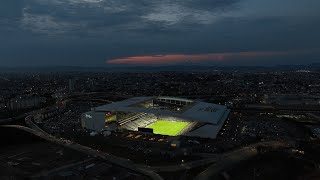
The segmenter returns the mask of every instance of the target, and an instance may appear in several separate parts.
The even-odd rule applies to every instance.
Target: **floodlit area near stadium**
[[[153,133],[156,134],[167,135],[171,136],[175,136],[180,135],[180,134],[183,130],[184,129],[191,123],[187,122],[181,122],[169,121],[163,120],[159,120],[154,123],[146,127],[152,129],[153,129]]]
[[[82,114],[81,119],[82,127],[86,129],[99,132],[104,131],[134,131],[144,133],[150,133],[171,136],[190,136],[215,139],[228,116],[231,111],[225,106],[193,100],[182,98],[161,96],[159,97],[136,97],[129,99],[108,104],[94,108],[90,111]]]

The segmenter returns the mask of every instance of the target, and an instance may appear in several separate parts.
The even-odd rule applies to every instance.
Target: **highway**
[[[212,178],[223,170],[233,166],[236,164],[240,163],[241,161],[249,159],[259,154],[258,153],[257,147],[261,146],[265,146],[275,148],[273,149],[282,148],[286,148],[294,146],[293,142],[284,142],[274,141],[270,141],[268,142],[260,142],[246,147],[222,154],[218,161],[214,164],[210,166],[196,177],[195,180],[211,180]]]
[[[266,142],[262,142],[258,143],[229,152],[222,154],[203,154],[203,156],[207,156],[207,158],[186,163],[168,166],[154,166],[154,167],[136,164],[130,160],[119,157],[114,156],[107,153],[101,152],[79,144],[63,139],[59,139],[51,135],[45,134],[41,131],[38,131],[40,128],[31,121],[33,129],[27,127],[16,125],[2,125],[5,127],[17,128],[28,132],[54,143],[59,144],[66,147],[101,159],[118,166],[123,167],[132,171],[137,172],[144,175],[156,180],[161,180],[162,178],[155,172],[171,172],[182,171],[187,170],[206,165],[212,164],[214,165],[209,166],[206,170],[199,174],[196,179],[204,180],[209,179],[216,174],[229,167],[239,162],[250,158],[258,154],[257,147],[261,146],[265,146],[274,148],[285,147],[290,147],[293,145],[289,143],[280,142],[276,141]]]
[[[153,171],[158,172],[173,172],[189,170],[197,167],[211,164],[216,162],[218,158],[217,157],[215,158],[204,159],[196,160],[191,162],[183,163],[175,165],[163,166],[146,166],[140,165],[140,167],[147,167],[152,169]]]
[[[172,172],[183,171],[191,169],[198,167],[213,164],[204,171],[198,175],[196,179],[211,179],[211,177],[218,173],[222,170],[231,166],[243,160],[250,158],[258,154],[257,147],[260,146],[265,146],[275,148],[292,146],[292,144],[275,141],[265,142],[261,142],[229,152],[222,154],[213,154],[207,153],[197,154],[204,159],[201,159],[190,162],[175,165],[163,166],[153,166],[139,165],[127,159],[119,157],[114,156],[107,153],[101,152],[79,144],[70,141],[65,139],[59,139],[47,133],[40,128],[34,123],[32,121],[32,116],[30,115],[25,118],[25,122],[32,128],[16,125],[3,125],[3,127],[17,128],[26,131],[49,141],[83,153],[99,158],[108,162],[116,165],[144,175],[150,177],[150,178],[159,180],[162,179],[156,172]]]
[[[257,155],[258,153],[257,149],[253,148],[254,149],[244,149],[241,151],[237,152],[237,154],[233,154],[233,153],[226,155],[222,158],[216,163],[210,166],[204,171],[199,174],[195,179],[196,180],[208,180],[212,179],[215,175],[219,173],[223,170],[236,164],[244,160],[248,159]]]
[[[207,165],[212,164],[212,168],[215,168],[218,172],[226,167],[226,165],[233,164],[242,160],[248,159],[258,154],[257,147],[262,146],[264,146],[271,147],[275,149],[282,147],[290,147],[293,145],[290,143],[285,143],[277,141],[270,141],[268,142],[261,142],[254,144],[229,152],[221,154],[200,153],[198,157],[202,157],[205,159],[196,160],[191,162],[183,163],[175,165],[163,166],[148,166],[140,165],[141,168],[150,168],[156,172],[170,172],[183,171]],[[203,174],[208,174],[207,171],[211,172],[212,169],[209,169]]]
[[[30,115],[26,117],[25,120],[26,124],[33,129],[44,134],[48,136],[52,136],[51,135],[47,133],[40,128],[35,124],[33,123],[32,118],[33,116]]]
[[[31,179],[44,177],[49,176],[49,175],[57,172],[62,171],[65,169],[73,167],[79,165],[89,162],[94,160],[94,158],[89,158],[87,159],[86,159],[82,161],[66,165],[65,165],[61,167],[55,168],[51,170],[46,171],[38,173],[30,177]]]
[[[106,161],[110,163],[127,169],[149,177],[154,180],[162,180],[162,178],[156,173],[152,170],[144,168],[139,168],[139,166],[135,164],[131,161],[130,160],[114,156],[107,153],[101,152],[79,144],[71,142],[71,141],[63,139],[59,139],[53,136],[45,134],[36,130],[24,126],[16,125],[3,125],[2,127],[12,128],[16,128],[30,133],[35,135],[46,140],[63,146],[67,148],[75,150],[89,155],[95,157],[99,158]]]

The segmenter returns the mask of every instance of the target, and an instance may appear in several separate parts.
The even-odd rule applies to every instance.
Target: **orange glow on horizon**
[[[112,64],[146,64],[153,65],[174,64],[191,62],[193,63],[200,62],[218,62],[236,59],[249,58],[265,57],[280,56],[285,56],[300,53],[310,52],[308,51],[250,51],[246,52],[235,52],[219,53],[197,54],[170,54],[164,55],[142,56],[135,56],[122,58],[114,59],[107,61],[107,63]]]

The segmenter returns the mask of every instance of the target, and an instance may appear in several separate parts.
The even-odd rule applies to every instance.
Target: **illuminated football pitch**
[[[177,122],[171,121],[160,120],[146,127],[153,129],[155,135],[156,134],[167,135],[171,136],[175,136],[179,135],[182,130],[189,125],[189,122]]]

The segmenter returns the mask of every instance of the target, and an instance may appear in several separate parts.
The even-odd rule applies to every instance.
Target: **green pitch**
[[[156,134],[166,135],[173,136],[177,136],[185,127],[189,125],[189,123],[187,122],[175,122],[171,121],[159,120],[152,124],[147,127],[153,129],[155,135]]]

